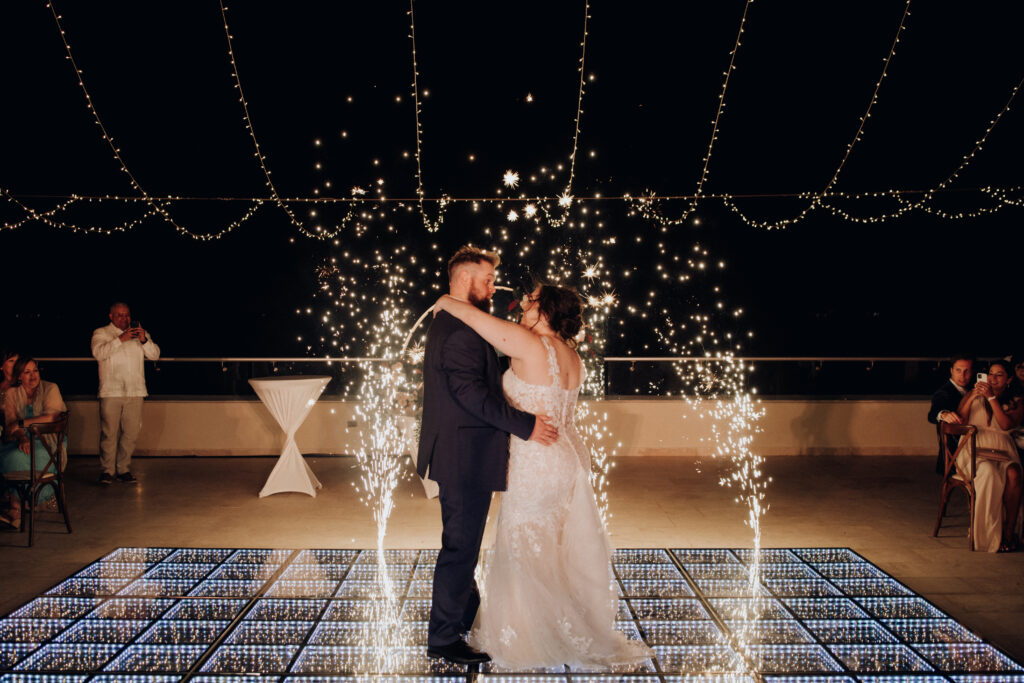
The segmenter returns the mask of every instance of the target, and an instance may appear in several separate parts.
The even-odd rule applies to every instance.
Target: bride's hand
[[[446,310],[445,306],[446,300],[450,299],[449,295],[443,295],[434,303],[432,310],[435,317],[441,310]]]

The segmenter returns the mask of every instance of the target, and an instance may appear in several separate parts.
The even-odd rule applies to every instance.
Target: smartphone
[[[976,381],[979,382],[983,382],[987,383],[988,381],[988,377],[987,373],[977,373]]]
[[[129,324],[129,328],[140,328],[142,327],[141,322],[136,319],[137,320],[132,320]]]

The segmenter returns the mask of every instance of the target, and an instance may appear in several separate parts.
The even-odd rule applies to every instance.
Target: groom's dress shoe
[[[428,646],[427,651],[427,656],[432,659],[443,659],[458,664],[478,664],[487,662],[491,660],[490,656],[485,653],[476,650],[460,639],[448,645],[442,646]]]

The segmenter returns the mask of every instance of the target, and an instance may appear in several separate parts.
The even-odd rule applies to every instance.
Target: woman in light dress
[[[22,355],[14,366],[12,374],[14,385],[4,393],[4,439],[10,442],[0,453],[0,472],[26,471],[30,469],[30,454],[34,452],[36,466],[40,471],[47,465],[49,454],[44,445],[37,439],[34,444],[34,449],[30,451],[28,435],[25,428],[31,424],[52,422],[68,409],[56,384],[42,380],[35,359]],[[20,527],[22,507],[30,502],[19,500],[16,489],[8,488],[8,508],[1,520],[14,528]],[[54,488],[48,485],[40,490],[36,503],[47,503],[54,497]],[[65,436],[60,453],[61,462],[57,465],[63,469],[66,464],[67,441]],[[56,445],[55,436],[43,435],[43,439],[48,439],[52,448]]]
[[[1017,533],[1017,522],[1021,499],[1021,463],[1011,431],[1021,424],[1024,409],[1020,397],[1011,397],[1007,389],[1011,374],[1010,365],[1003,361],[993,361],[989,367],[987,381],[980,381],[962,399],[958,411],[963,422],[976,426],[977,470],[974,474],[975,498],[973,533],[975,551],[1004,552],[1015,550],[1018,544]],[[970,476],[970,454],[965,447],[958,456],[956,468]]]
[[[481,605],[468,639],[472,646],[487,652],[499,666],[514,670],[558,666],[613,668],[637,666],[653,655],[642,641],[628,640],[615,626],[618,599],[610,567],[611,549],[590,481],[591,457],[574,424],[576,399],[584,379],[584,369],[573,342],[582,327],[582,300],[574,290],[542,284],[524,297],[519,325],[502,320],[446,295],[434,306],[462,320],[512,361],[501,382],[509,403],[525,411],[549,416],[559,430],[559,439],[549,447],[511,436],[507,491],[502,496],[494,552],[485,564]]]
[[[17,527],[20,523],[20,506],[17,497],[8,491],[5,485],[0,493],[0,527]],[[0,356],[0,406],[4,405],[6,392],[13,387],[15,383],[13,369],[19,358],[19,353],[11,350],[4,350]],[[0,474],[2,474],[9,455],[18,450],[18,443],[0,437]],[[0,428],[0,433],[5,425],[6,420]]]

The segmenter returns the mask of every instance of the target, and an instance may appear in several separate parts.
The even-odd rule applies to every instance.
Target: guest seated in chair
[[[1015,375],[1010,382],[1006,394],[1012,398],[1017,398],[1024,402],[1024,354],[1015,354],[1011,360],[1011,367],[1013,368]],[[1013,434],[1015,439],[1019,456],[1024,460],[1024,426],[1018,425]]]
[[[19,356],[18,352],[9,350],[4,350],[0,355],[0,401],[2,401],[6,391],[12,387],[14,383],[13,371],[14,367],[18,360]]]
[[[0,355],[0,408],[3,405],[5,394],[14,385],[13,369],[19,357],[19,353],[9,350],[4,350]],[[5,513],[13,505],[6,488],[0,492],[0,526],[11,526],[11,522]],[[17,443],[4,440],[0,444],[0,463],[4,462],[8,451],[17,449]],[[0,436],[4,425],[0,422]]]
[[[41,380],[37,363],[33,358],[22,356],[13,368],[14,386],[6,392],[4,400],[4,439],[14,443],[14,447],[3,449],[0,473],[30,470],[29,438],[25,428],[35,423],[52,422],[62,413],[67,411],[67,407],[56,384]],[[3,518],[10,526],[19,527],[22,508],[22,503],[13,490],[8,489],[9,505]],[[48,461],[49,455],[44,445],[37,440],[34,445],[36,467],[41,469]],[[48,486],[41,491],[39,502],[51,500],[55,492]],[[63,469],[66,463],[67,443],[65,438],[61,452],[62,457],[59,466]],[[53,435],[45,435],[41,438],[54,438]]]
[[[977,427],[977,470],[973,475],[976,496],[973,525],[975,550],[991,552],[1005,552],[1017,549],[1017,521],[1021,498],[1021,462],[1013,439],[1009,432],[1021,424],[1024,408],[1021,399],[1008,397],[1007,387],[1012,373],[1010,364],[1000,360],[989,364],[987,375],[980,377],[974,388],[963,397],[958,412],[963,422]],[[958,457],[957,468],[970,476],[970,454],[965,447]]]
[[[1009,396],[1024,398],[1024,354],[1014,354],[1010,362],[1014,374],[1011,378],[1007,391]]]
[[[962,355],[955,355],[951,358],[950,379],[937,389],[932,396],[931,406],[926,419],[931,423],[946,422],[960,425],[961,419],[958,410],[962,399],[967,392],[973,377],[973,369],[974,361],[973,357]],[[944,452],[940,447],[936,464],[936,472],[944,476]],[[955,451],[955,437],[949,437],[952,441],[950,445]]]

